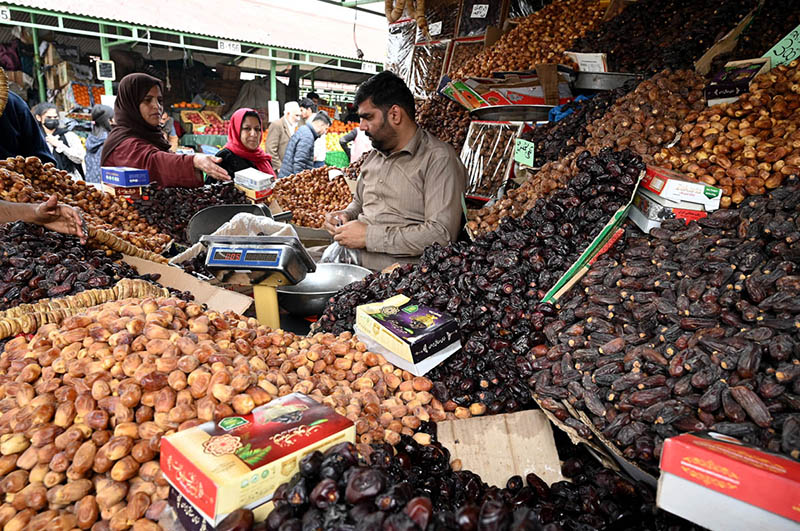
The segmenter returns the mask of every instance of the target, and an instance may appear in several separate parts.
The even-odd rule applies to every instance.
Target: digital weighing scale
[[[293,285],[302,281],[307,273],[316,271],[316,264],[297,237],[271,236],[233,236],[205,235],[200,240],[207,248],[206,267],[216,275],[218,280],[222,282],[233,273],[245,273],[253,286],[257,318],[260,323],[275,329],[280,328],[278,305],[276,287]]]

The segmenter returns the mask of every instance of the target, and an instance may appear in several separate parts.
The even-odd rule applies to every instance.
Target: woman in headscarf
[[[86,171],[86,183],[101,184],[101,164],[100,162],[102,149],[106,139],[112,128],[112,123],[114,116],[114,110],[109,106],[97,104],[92,109],[91,115],[93,120],[92,133],[87,137],[86,144],[86,155],[85,159]]]
[[[35,118],[39,124],[49,149],[56,162],[57,168],[68,172],[74,180],[83,180],[84,176],[83,165],[86,152],[80,139],[77,134],[61,126],[56,106],[52,103],[44,102],[35,106],[32,111]]]
[[[271,175],[275,175],[271,162],[271,156],[267,154],[259,147],[262,137],[262,121],[257,112],[248,108],[238,109],[232,116],[228,126],[228,139],[226,145],[216,155],[223,160],[220,165],[233,177],[235,172],[252,167]]]
[[[138,73],[125,76],[120,82],[114,110],[115,125],[106,139],[102,153],[101,166],[123,166],[148,170],[151,183],[155,183],[163,187],[197,187],[203,185],[203,172],[215,179],[225,181],[231,180],[226,171],[218,165],[220,158],[204,154],[184,155],[168,152],[170,145],[164,137],[159,125],[160,117],[163,110],[162,87],[160,80],[146,74]]]

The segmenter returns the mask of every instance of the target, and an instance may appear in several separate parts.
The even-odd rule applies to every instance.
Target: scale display
[[[282,249],[244,248],[239,248],[235,249],[222,247],[216,247],[212,246],[209,252],[209,257],[207,261],[208,266],[214,266],[237,267],[245,269],[250,269],[273,268],[279,265],[282,252]]]

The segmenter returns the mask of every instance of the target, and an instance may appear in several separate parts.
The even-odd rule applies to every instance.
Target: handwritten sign
[[[441,34],[442,28],[442,22],[440,22],[442,21],[436,22],[429,25],[429,32],[431,36],[436,36]]]
[[[514,157],[514,161],[522,165],[532,167],[534,166],[535,143],[518,138],[515,143]]]
[[[218,40],[218,50],[225,53],[236,54],[241,54],[241,43],[230,41],[222,40]]]
[[[581,72],[607,72],[606,53],[590,53],[566,52],[565,54],[578,64],[578,67]]]
[[[11,20],[11,14],[10,10],[8,6],[4,5],[0,6],[0,22],[10,22]]]
[[[98,80],[115,80],[115,65],[114,61],[101,60],[96,62],[96,75]]]
[[[779,65],[786,64],[796,59],[800,56],[800,26],[798,26],[766,53],[763,57],[769,57],[771,60],[771,67],[773,68]]]
[[[487,14],[488,14],[489,4],[474,4],[472,8],[471,14],[471,18],[486,18]]]

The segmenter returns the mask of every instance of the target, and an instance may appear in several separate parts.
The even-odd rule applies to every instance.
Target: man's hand
[[[196,169],[206,173],[206,174],[215,179],[221,181],[230,181],[231,179],[226,170],[218,165],[222,160],[221,158],[205,154],[195,154],[193,157],[193,164]]]
[[[53,135],[47,135],[46,138],[46,142],[50,145],[54,147],[58,147],[61,143],[60,139],[57,137]]]
[[[349,216],[343,211],[335,211],[326,214],[325,219],[323,225],[323,229],[330,233],[332,236],[335,235],[336,228],[343,225],[349,221]]]
[[[363,249],[366,245],[366,239],[367,225],[359,221],[350,221],[336,228],[334,232],[334,240],[343,246],[352,249]]]
[[[82,244],[86,243],[87,235],[84,229],[84,222],[79,212],[75,209],[67,205],[58,205],[57,195],[51,195],[49,199],[45,202],[41,203],[34,208],[30,221],[57,232],[78,236]]]

